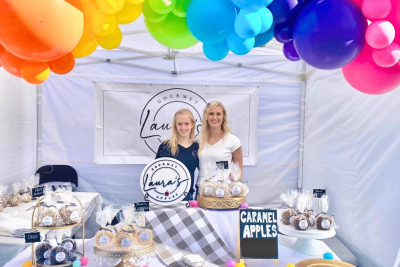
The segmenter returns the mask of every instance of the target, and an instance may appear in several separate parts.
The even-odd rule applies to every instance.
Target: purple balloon
[[[292,40],[293,36],[293,25],[285,23],[283,24],[277,24],[274,29],[274,36],[277,41],[281,43],[286,43]]]
[[[290,60],[291,61],[296,61],[300,60],[300,56],[299,56],[293,43],[293,41],[291,41],[289,42],[284,44],[283,48],[283,52],[286,58]]]
[[[232,260],[228,260],[226,263],[226,267],[235,267],[236,265],[236,261],[231,259]]]
[[[272,13],[273,14],[274,22],[278,24],[283,23],[290,21],[296,17],[300,11],[303,5],[303,0],[274,0],[268,7]]]
[[[293,30],[293,35],[294,45],[298,54],[305,62],[314,67],[320,69],[335,69],[340,68],[350,63],[359,55],[365,44],[365,34],[367,26],[367,22],[362,13],[360,8],[351,0],[320,0],[316,1],[312,1],[305,6],[297,17]]]
[[[242,203],[240,206],[240,208],[244,209],[248,209],[249,208],[249,204],[247,203]]]

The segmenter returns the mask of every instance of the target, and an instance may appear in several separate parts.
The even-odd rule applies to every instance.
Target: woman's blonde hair
[[[180,109],[175,113],[172,124],[173,125],[172,130],[171,138],[165,141],[164,141],[168,146],[171,150],[172,155],[175,156],[179,151],[178,144],[180,135],[179,134],[177,130],[177,128],[176,121],[178,116],[182,116],[183,115],[188,116],[193,124],[193,128],[191,129],[190,138],[190,139],[194,141],[195,136],[195,132],[196,126],[194,117],[192,113],[189,109]]]
[[[228,122],[227,114],[226,109],[222,103],[218,101],[213,101],[208,103],[204,109],[203,113],[202,122],[202,126],[199,145],[199,149],[198,153],[199,155],[207,142],[210,132],[210,127],[208,123],[208,117],[211,110],[219,106],[222,108],[223,112],[223,121],[221,125],[221,128],[224,133],[224,139],[226,135],[226,134],[231,132]]]

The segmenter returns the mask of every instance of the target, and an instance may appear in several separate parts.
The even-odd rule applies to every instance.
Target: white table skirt
[[[98,229],[99,228],[95,220],[95,216],[89,216],[102,209],[102,205],[103,201],[99,193],[85,192],[77,192],[74,194],[78,197],[85,209],[85,235],[88,237],[93,237]],[[2,266],[9,261],[15,257],[23,251],[29,246],[24,243],[24,239],[22,238],[7,237],[1,236],[0,239],[0,266]],[[17,217],[24,221],[28,228],[32,227],[31,226],[31,222],[32,210],[26,211],[37,203],[36,201],[32,201],[29,203],[23,203],[19,206],[15,207],[9,207],[5,208],[3,212],[6,214],[13,214]],[[73,233],[77,238],[82,238],[82,232],[78,231],[79,227],[73,228]]]
[[[289,262],[295,264],[298,262],[306,259],[315,258],[322,258],[323,254],[328,252],[333,254],[335,260],[340,260],[334,252],[322,241],[317,241],[317,243],[323,252],[321,255],[315,256],[307,256],[299,253],[291,249],[296,241],[296,238],[279,235],[279,259],[277,263],[272,260],[246,260],[245,263],[252,267],[274,267],[279,266],[286,267]],[[238,232],[239,216],[237,210],[229,211],[221,211],[203,210],[206,216],[213,226],[215,230],[231,250],[234,253],[236,253]],[[5,265],[5,267],[10,267],[21,266],[23,262],[31,259],[31,248],[28,248],[10,262]],[[88,267],[99,267],[99,263],[94,261],[93,247],[94,243],[94,238],[86,242],[86,250],[85,254],[89,259]],[[162,267],[166,266],[157,258],[150,262],[149,267]],[[280,212],[279,211],[278,217],[279,219]]]

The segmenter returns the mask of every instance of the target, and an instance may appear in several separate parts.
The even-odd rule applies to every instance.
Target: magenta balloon
[[[400,1],[396,0],[392,0],[392,7],[391,12],[387,18],[385,19],[391,22],[394,27],[396,32],[395,41],[396,43],[400,44]]]
[[[365,17],[371,20],[380,20],[384,19],[390,14],[392,7],[392,5],[391,0],[378,0],[380,1],[374,0],[364,0],[362,4],[362,11]]]
[[[388,48],[380,49],[375,49],[372,54],[373,59],[374,61],[378,66],[388,68],[386,67],[391,67],[398,63],[400,59],[400,46],[396,43],[392,43],[392,44],[387,47]]]
[[[349,84],[354,88],[361,92],[374,95],[387,93],[400,85],[400,65],[398,64],[388,68],[383,68],[374,63],[372,56],[373,48],[365,44],[365,47],[357,58],[352,62],[342,68],[343,75]]]
[[[376,21],[369,25],[367,29],[365,34],[365,38],[368,44],[372,47],[376,49],[382,49],[387,47],[394,41],[395,35],[395,29],[393,25],[388,21]]]

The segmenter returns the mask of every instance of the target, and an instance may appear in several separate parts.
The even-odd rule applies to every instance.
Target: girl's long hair
[[[173,125],[172,130],[171,138],[165,141],[170,149],[173,156],[176,156],[179,151],[178,144],[180,135],[179,134],[177,130],[177,128],[176,121],[178,116],[180,116],[184,115],[189,117],[194,126],[191,130],[190,137],[191,140],[194,141],[195,135],[195,130],[196,128],[195,121],[194,117],[192,113],[189,109],[180,109],[175,113],[172,124]]]
[[[211,110],[219,106],[222,108],[223,112],[223,121],[221,127],[221,128],[224,133],[224,139],[226,135],[226,134],[231,132],[228,122],[227,114],[226,109],[222,103],[218,101],[213,101],[208,103],[204,109],[203,113],[202,122],[202,126],[199,145],[199,149],[198,153],[199,155],[207,142],[210,132],[210,127],[208,124],[208,117]]]

